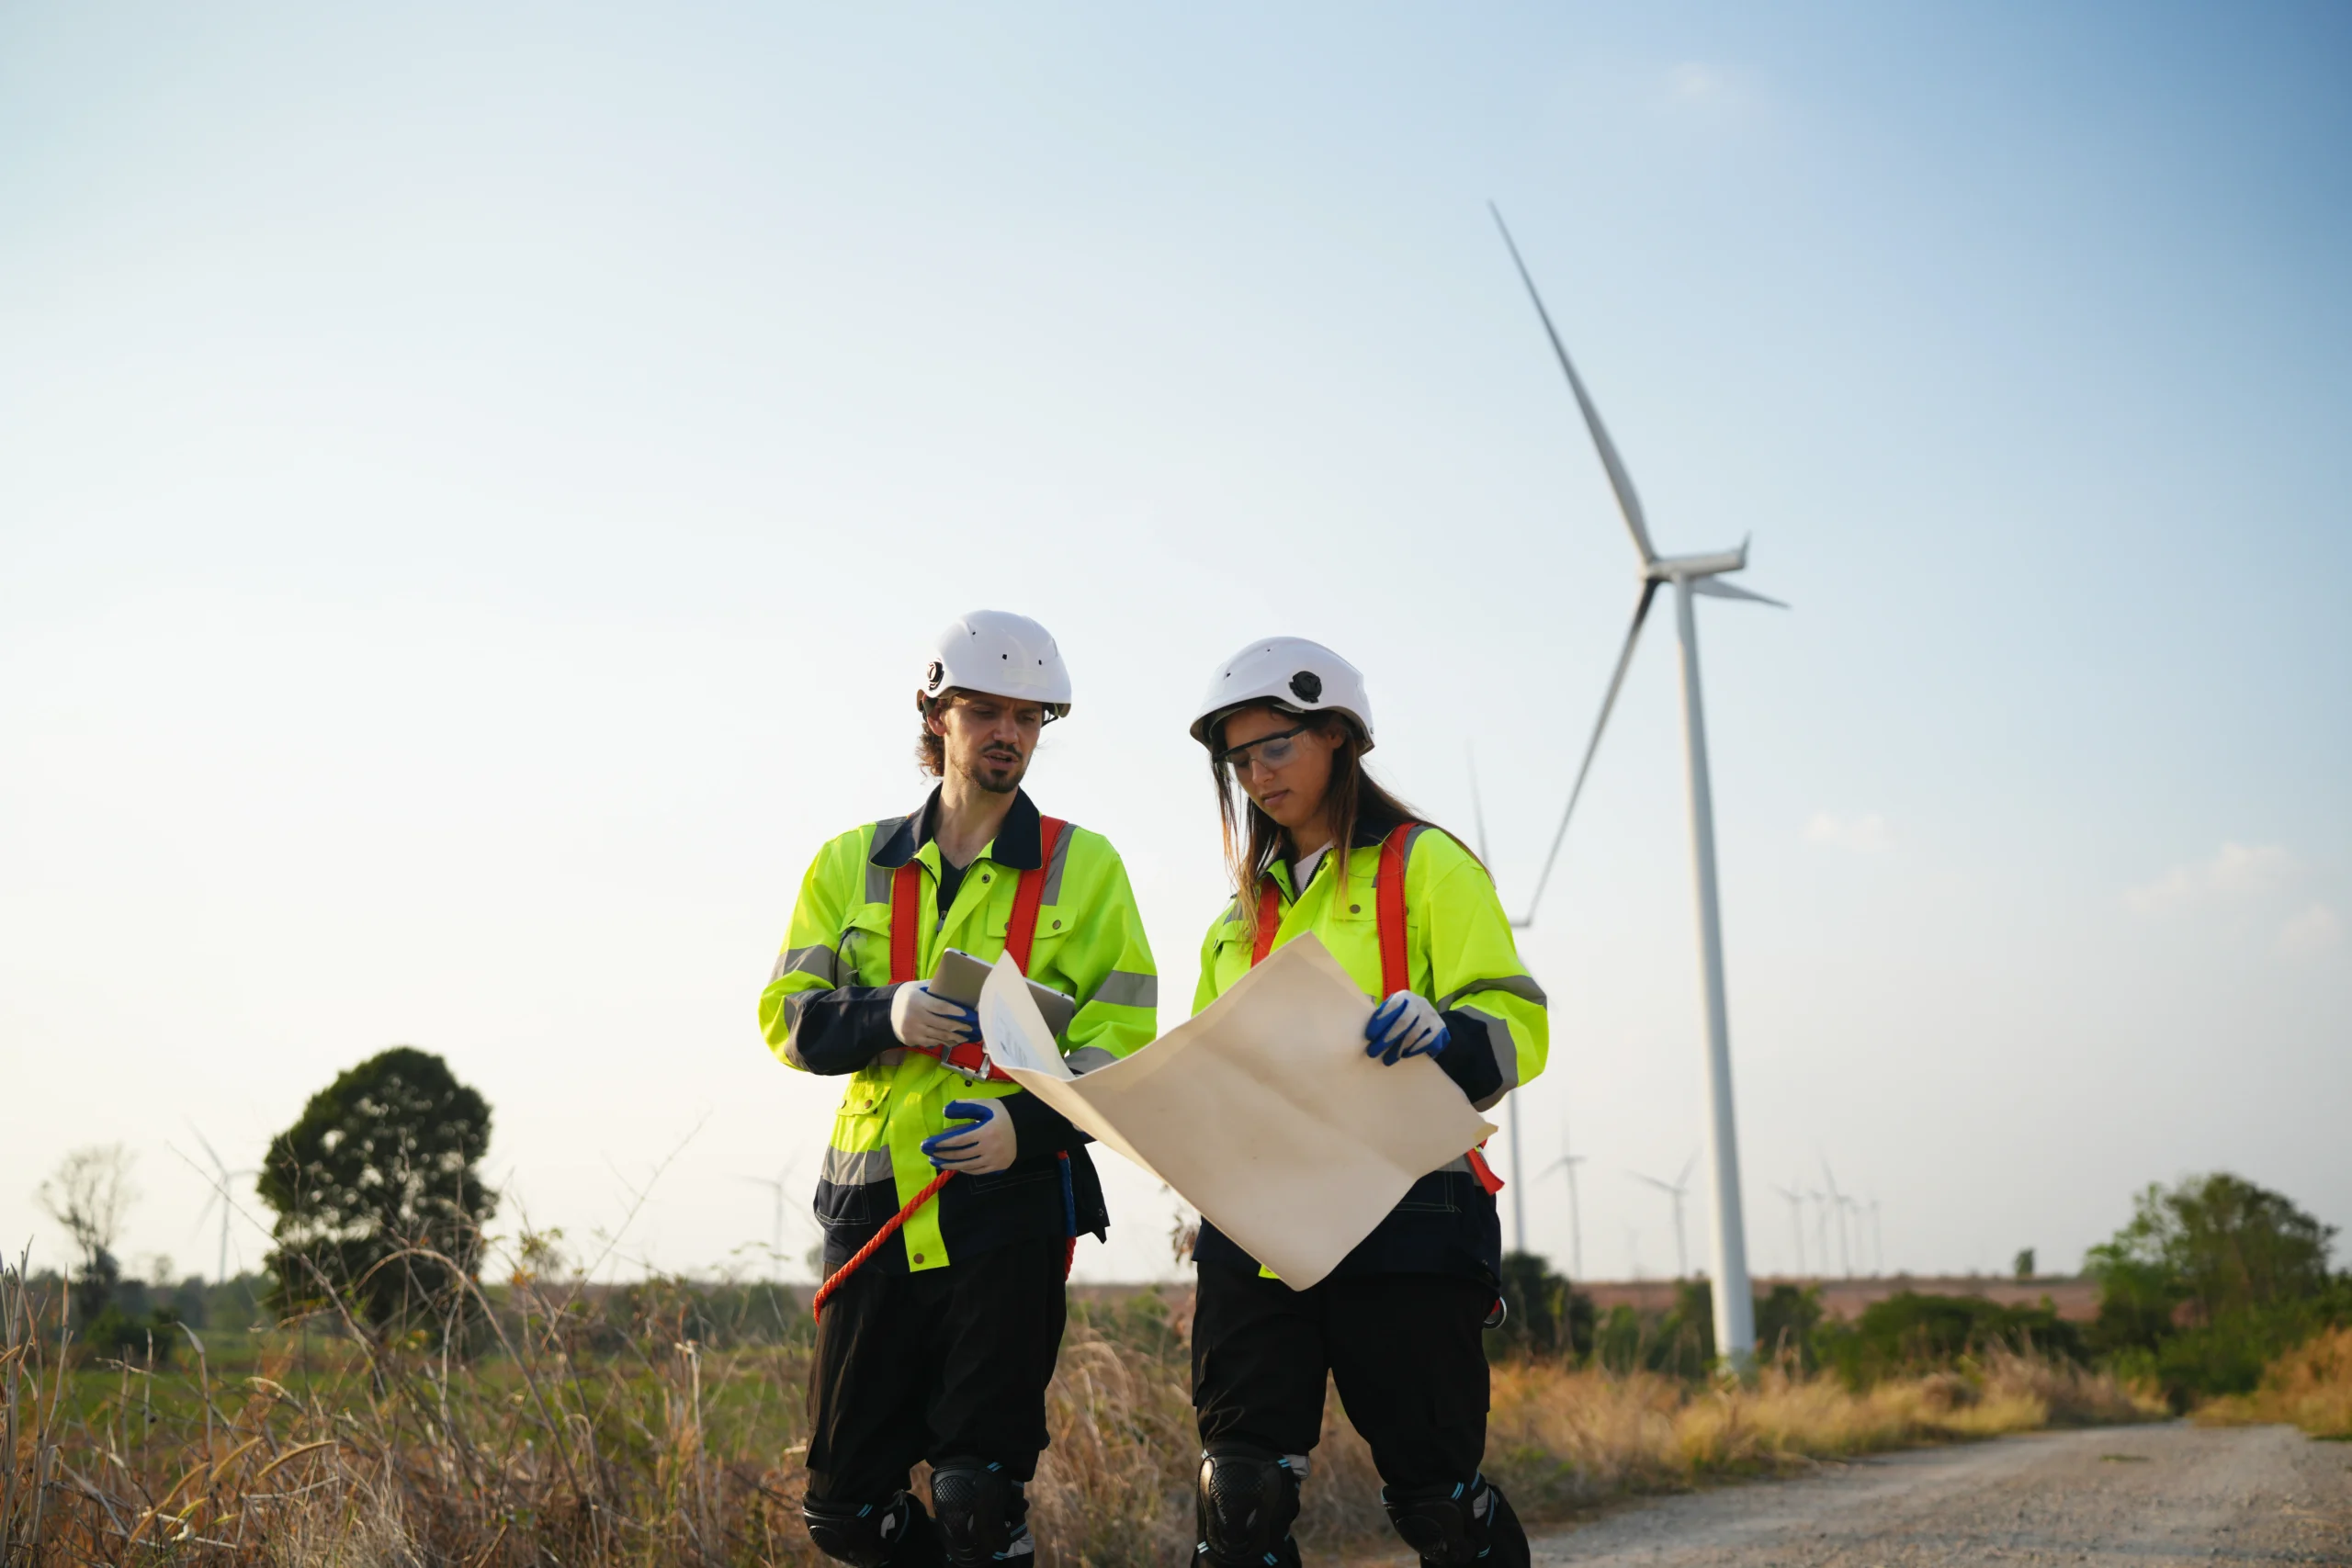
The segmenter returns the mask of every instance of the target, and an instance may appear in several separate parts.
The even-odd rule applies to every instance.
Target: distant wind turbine
[[[1564,1171],[1569,1196],[1571,1225],[1571,1279],[1582,1282],[1580,1206],[1577,1187],[1576,1167],[1584,1162],[1585,1156],[1570,1153],[1566,1126],[1563,1124],[1562,1156],[1540,1174],[1538,1180],[1555,1170]]]
[[[1685,1236],[1684,1206],[1689,1176],[1697,1160],[1695,1150],[1672,1184],[1635,1171],[1627,1172],[1637,1179],[1668,1195],[1672,1201],[1678,1260],[1678,1279],[1690,1279]]]
[[[224,1283],[228,1280],[227,1265],[231,1223],[233,1211],[232,1185],[236,1180],[259,1174],[255,1169],[230,1170],[201,1131],[190,1123],[189,1129],[201,1145],[215,1172],[212,1194],[199,1213],[196,1224],[201,1227],[217,1206],[220,1216],[219,1249],[215,1282]]]
[[[1883,1248],[1883,1231],[1881,1227],[1880,1202],[1874,1196],[1869,1202],[1872,1235],[1871,1252],[1874,1274],[1883,1277],[1885,1269]]]
[[[1789,1202],[1796,1250],[1796,1277],[1802,1279],[1806,1275],[1804,1257],[1803,1217],[1804,1192],[1799,1190],[1776,1186],[1774,1190]]]
[[[786,1196],[794,1162],[787,1162],[774,1178],[738,1174],[737,1179],[770,1189],[774,1199],[772,1253],[780,1267],[784,1256],[783,1241]]]
[[[1850,1280],[1854,1277],[1847,1224],[1847,1213],[1849,1201],[1838,1189],[1825,1156],[1821,1159],[1829,1202],[1835,1212],[1837,1222],[1839,1257],[1845,1277]]]
[[[1649,610],[1661,586],[1674,589],[1681,664],[1686,756],[1695,874],[1710,1113],[1708,1124],[1713,1204],[1713,1327],[1720,1352],[1736,1366],[1750,1361],[1754,1349],[1753,1303],[1747,1260],[1730,1059],[1710,775],[1705,742],[1693,604],[1694,594],[1781,605],[1779,602],[1723,580],[1746,567],[1747,548],[1669,558],[1656,551],[1634,486],[1498,210],[1490,208],[1596,447],[1639,558],[1640,585],[1627,636],[1525,919],[1533,919]]]

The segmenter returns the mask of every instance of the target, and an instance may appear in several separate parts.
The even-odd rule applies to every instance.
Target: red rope
[[[879,1229],[876,1235],[820,1286],[812,1302],[812,1318],[820,1320],[822,1309],[830,1298],[885,1242],[888,1240],[919,1208],[933,1198],[956,1172],[953,1170],[941,1170],[933,1179]],[[1068,1239],[1065,1254],[1064,1278],[1066,1282],[1072,1269],[1078,1237],[1074,1235]]]
[[[876,1235],[820,1286],[812,1303],[812,1318],[820,1319],[822,1309],[832,1294],[885,1243],[891,1238],[919,1208],[933,1198],[957,1173],[952,1169],[943,1169],[912,1199],[879,1228]]]

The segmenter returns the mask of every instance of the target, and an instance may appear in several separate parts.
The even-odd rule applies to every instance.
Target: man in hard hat
[[[1145,1045],[1156,1033],[1156,971],[1121,858],[1102,836],[1041,815],[1021,786],[1044,725],[1069,714],[1071,683],[1052,637],[1032,619],[985,610],[950,623],[926,656],[918,683],[919,764],[940,782],[916,811],[850,829],[821,848],[802,883],[785,948],[759,1006],[763,1034],[776,1055],[798,1070],[847,1077],[816,1193],[828,1279],[810,1381],[806,1522],[820,1550],[857,1568],[967,1567],[1032,1552],[1023,1489],[1046,1444],[1045,1397],[1064,1327],[1067,1266],[1078,1233],[1104,1234],[1108,1215],[1082,1134],[1045,1104],[990,1074],[972,1010],[931,986],[948,948],[992,963],[1009,950],[1029,976],[1078,1004],[1057,1043],[1073,1072],[1101,1066]],[[955,1175],[843,1278],[839,1273],[944,1171]],[[905,1489],[916,1461],[932,1464],[931,1514]]]

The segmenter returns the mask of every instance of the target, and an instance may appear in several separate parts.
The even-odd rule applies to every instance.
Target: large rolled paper
[[[1432,1059],[1416,1056],[1387,1066],[1364,1055],[1364,1026],[1374,1007],[1312,932],[1285,943],[1204,1011],[1130,1056],[1073,1077],[1010,957],[999,957],[977,1009],[989,1056],[1025,1089],[1168,1185],[1294,1289],[1319,1282],[1374,1229],[1420,1176],[1444,1166],[1494,1133]]]

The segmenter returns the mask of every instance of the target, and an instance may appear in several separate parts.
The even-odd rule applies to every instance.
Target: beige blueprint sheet
[[[1205,1010],[1129,1057],[1073,1078],[1010,958],[1000,958],[978,1007],[989,1053],[1023,1088],[1168,1184],[1245,1249],[1297,1289],[1317,1283],[1378,1224],[1419,1177],[1445,1165],[1494,1132],[1433,1061],[1419,1056],[1387,1067],[1364,1055],[1363,1028],[1374,1006],[1311,932],[1284,944]]]

